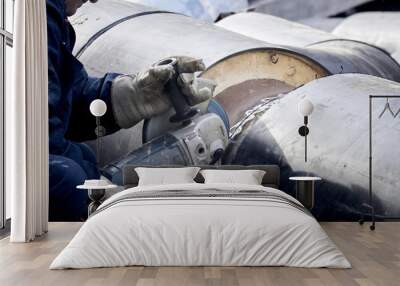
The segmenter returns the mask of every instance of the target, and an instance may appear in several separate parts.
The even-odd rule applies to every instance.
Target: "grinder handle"
[[[173,107],[176,113],[170,119],[171,122],[180,122],[185,121],[191,118],[197,114],[198,110],[190,106],[186,98],[178,86],[177,82],[179,74],[177,62],[176,58],[168,58],[157,63],[158,66],[165,65],[173,65],[175,72],[172,78],[166,83],[165,89],[169,96]]]

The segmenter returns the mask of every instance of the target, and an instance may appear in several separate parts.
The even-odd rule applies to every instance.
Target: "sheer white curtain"
[[[14,48],[13,91],[6,97],[6,187],[10,188],[12,196],[11,217],[11,242],[28,242],[47,231],[48,223],[48,90],[47,67],[47,29],[45,0],[19,0],[15,2],[14,37]]]

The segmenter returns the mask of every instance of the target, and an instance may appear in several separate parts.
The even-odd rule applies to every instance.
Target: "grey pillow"
[[[158,185],[173,184],[178,184],[195,183],[194,179],[198,173],[200,169],[199,167],[193,167],[171,168],[154,168],[138,167],[134,169],[138,175],[139,179],[138,186]]]
[[[213,183],[229,183],[238,184],[257,185],[262,185],[262,180],[266,172],[261,170],[221,170],[207,169],[200,172],[204,179],[206,184]]]

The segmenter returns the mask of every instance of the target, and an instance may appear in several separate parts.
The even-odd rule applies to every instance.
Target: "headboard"
[[[263,186],[270,187],[278,189],[280,180],[280,170],[279,166],[275,165],[252,165],[248,166],[236,165],[223,165],[219,166],[209,165],[202,166],[196,166],[202,169],[210,169],[233,170],[245,170],[254,169],[267,171],[263,178],[262,183]],[[134,187],[138,185],[138,176],[134,169],[137,167],[172,168],[186,167],[184,166],[172,165],[154,166],[132,165],[128,165],[124,167],[123,174],[123,184],[125,188]],[[195,181],[199,183],[203,183],[204,179],[200,173],[199,173],[195,179]]]

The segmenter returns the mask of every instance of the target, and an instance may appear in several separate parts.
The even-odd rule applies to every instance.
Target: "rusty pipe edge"
[[[261,102],[263,99],[286,93],[315,79],[329,75],[329,72],[317,63],[308,58],[276,48],[272,49],[262,48],[264,49],[253,49],[231,55],[222,59],[208,68],[201,76],[211,79],[218,83],[215,93],[215,99],[223,106],[229,117],[231,125],[235,125],[242,116],[250,109]]]

